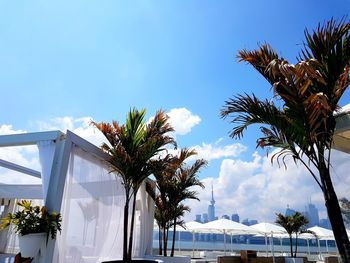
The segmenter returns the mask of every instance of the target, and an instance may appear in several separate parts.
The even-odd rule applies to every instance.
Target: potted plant
[[[13,225],[15,233],[19,234],[19,245],[22,258],[23,257],[33,258],[38,252],[42,243],[46,239],[46,243],[50,237],[55,240],[58,231],[61,231],[61,217],[60,213],[54,212],[49,213],[45,206],[33,206],[31,201],[23,200],[16,203],[20,208],[20,210],[14,213],[8,213],[7,216],[1,219],[0,228],[1,230]]]
[[[125,192],[123,235],[123,262],[131,262],[132,258],[132,254],[133,238],[137,192],[146,178],[152,174],[151,160],[156,157],[159,153],[165,150],[165,146],[169,144],[175,144],[174,138],[166,134],[175,131],[168,122],[168,116],[162,111],[158,111],[150,122],[146,123],[145,117],[146,111],[143,109],[140,111],[134,108],[129,111],[125,124],[121,125],[114,120],[111,124],[106,122],[96,123],[91,123],[102,132],[108,141],[101,146],[104,151],[111,156],[109,162],[111,170],[120,176]],[[129,211],[131,211],[131,218],[129,218]],[[107,261],[110,262],[118,262],[116,261]]]

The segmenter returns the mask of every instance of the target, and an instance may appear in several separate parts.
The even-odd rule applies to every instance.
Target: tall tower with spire
[[[212,221],[216,219],[215,214],[215,203],[213,189],[213,185],[212,183],[212,188],[211,192],[212,196],[210,203],[210,205],[208,205],[208,221]]]

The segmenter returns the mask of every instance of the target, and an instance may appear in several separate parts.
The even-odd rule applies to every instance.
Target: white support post
[[[64,188],[69,162],[71,149],[72,149],[72,142],[67,134],[66,137],[60,140],[56,141],[56,147],[53,160],[53,164],[51,172],[50,177],[47,196],[45,202],[45,206],[51,211],[55,211],[60,212],[61,207]],[[40,263],[52,262],[54,253],[55,244],[55,240],[49,239],[45,250],[43,254],[40,258]]]

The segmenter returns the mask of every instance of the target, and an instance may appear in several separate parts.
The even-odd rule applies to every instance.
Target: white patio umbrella
[[[321,257],[320,244],[319,240],[325,240],[326,242],[326,249],[328,254],[328,245],[327,240],[332,240],[336,239],[334,237],[333,231],[332,231],[328,229],[317,226],[313,226],[315,227],[308,228],[308,230],[314,232],[317,237],[318,244],[320,257]]]
[[[220,233],[224,234],[224,250],[226,254],[226,234],[255,234],[259,233],[258,231],[248,226],[226,219],[219,219],[200,225],[202,226],[195,227],[194,230],[198,232],[209,233]]]
[[[196,221],[189,221],[191,222],[186,222],[184,225],[184,227],[180,226],[178,229],[178,230],[183,232],[187,231],[192,232],[192,230],[193,230],[197,227],[203,225],[203,224]]]
[[[250,226],[250,227],[255,229],[265,236],[266,254],[268,257],[268,252],[267,237],[269,236],[272,243],[271,250],[272,256],[274,262],[274,253],[273,236],[277,234],[285,234],[287,233],[285,229],[282,227],[271,223],[263,222],[258,224],[257,224]]]
[[[187,231],[192,233],[192,254],[193,256],[191,257],[194,257],[195,243],[195,238],[196,228],[204,224],[195,221],[191,221],[184,224],[184,227],[180,226],[178,229],[178,231],[182,232],[186,232]]]

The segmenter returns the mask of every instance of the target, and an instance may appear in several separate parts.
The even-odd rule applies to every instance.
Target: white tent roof
[[[235,234],[256,234],[259,232],[254,229],[250,227],[227,219],[219,219],[206,223],[194,228],[195,231],[202,232],[220,233]]]
[[[336,126],[334,136],[334,141],[333,148],[348,153],[350,153],[350,104],[348,104],[344,106],[336,113],[335,112],[336,120]]]
[[[249,227],[253,228],[258,231],[262,234],[283,234],[287,233],[286,230],[282,227],[271,223],[263,222],[258,224],[256,224]]]
[[[193,231],[195,232],[196,227],[198,227],[202,225],[203,224],[195,221],[191,221],[184,224],[184,226],[186,228],[181,227],[177,228],[177,231],[184,231],[182,232],[189,231]]]
[[[319,239],[324,240],[334,240],[334,236],[333,231],[317,226],[313,226],[315,227],[308,228],[308,230],[314,232],[317,236]]]

